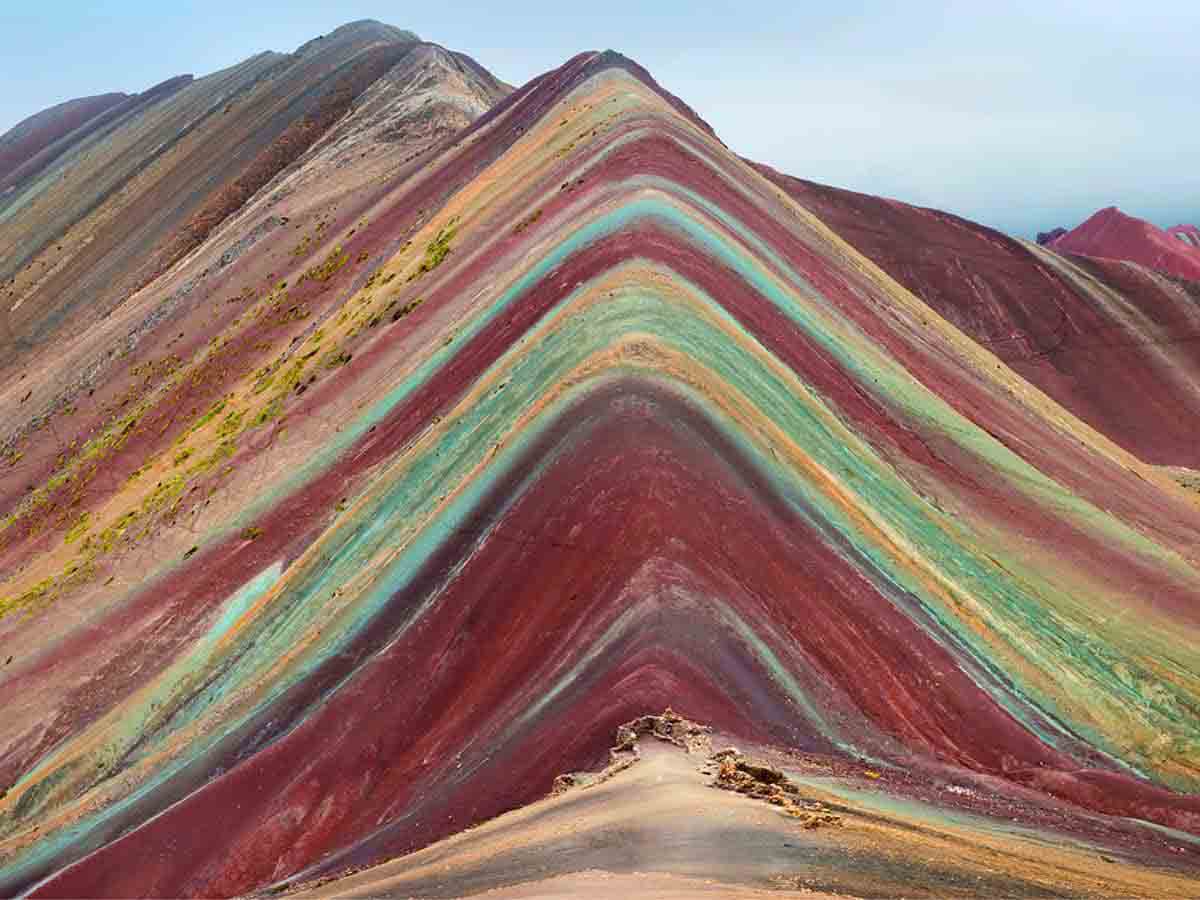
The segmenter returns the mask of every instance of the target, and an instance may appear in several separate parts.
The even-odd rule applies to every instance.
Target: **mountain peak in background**
[[[1050,240],[1047,245],[1059,251],[1109,259],[1129,260],[1160,271],[1193,280],[1200,280],[1200,247],[1196,242],[1197,229],[1193,226],[1177,226],[1169,231],[1160,228],[1145,220],[1126,214],[1114,205],[1098,211],[1077,227]]]
[[[1194,896],[1200,870],[1200,465],[1200,282],[1019,240],[949,213],[798,179],[735,155],[692,108],[619,52],[583,52],[514,91],[465,54],[371,21],[98,109],[45,134],[59,152],[29,175],[43,148],[16,165],[0,208],[0,698],[0,894],[40,896],[750,897],[809,896]],[[1137,228],[1113,209],[1091,226],[1101,236]]]

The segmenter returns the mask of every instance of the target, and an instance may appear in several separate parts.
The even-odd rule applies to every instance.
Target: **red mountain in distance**
[[[1169,232],[1141,219],[1126,214],[1114,206],[1100,210],[1074,229],[1052,240],[1048,245],[1058,251],[1103,258],[1126,260],[1192,280],[1200,280],[1200,247],[1195,245],[1200,236],[1194,226],[1177,226]],[[1182,240],[1178,235],[1190,235]]]

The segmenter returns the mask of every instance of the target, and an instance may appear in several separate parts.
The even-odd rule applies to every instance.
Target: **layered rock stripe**
[[[102,112],[72,133],[58,156],[37,171],[19,170],[0,183],[0,371],[14,375],[12,364],[27,363],[37,348],[58,344],[108,316],[130,295],[188,253],[324,133],[364,91],[392,69],[419,69],[413,62],[433,49],[412,33],[369,21],[348,24],[289,53],[266,52],[199,80],[183,75]],[[390,149],[404,156],[425,149],[432,141],[399,128]],[[464,71],[475,68],[464,80],[485,74],[472,62],[438,49]],[[485,103],[504,95],[501,85],[486,74]],[[433,124],[445,116],[442,103],[421,110]],[[467,124],[472,116],[453,116],[455,129]],[[364,142],[357,153],[373,149]]]
[[[1200,504],[1178,478],[1032,382],[905,287],[760,172],[731,153],[693,113],[625,58],[585,53],[502,101],[472,126],[320,215],[273,229],[148,336],[62,461],[48,459],[0,531],[6,687],[0,882],[6,892],[49,896],[234,894],[318,877],[411,851],[545,795],[554,776],[602,761],[617,724],[668,705],[735,738],[882,774],[880,791],[938,801],[904,808],[917,821],[951,803],[971,813],[954,827],[981,835],[1000,808],[1041,839],[1120,849],[1122,879],[1195,872],[1200,821],[1196,635]],[[227,245],[215,242],[141,301],[151,305]],[[988,787],[949,799],[932,789],[956,776]],[[825,887],[850,884],[830,859]],[[167,347],[186,317],[182,350]]]
[[[1048,251],[947,213],[812,183],[757,166],[765,174],[923,301],[1071,412],[1145,461],[1167,466],[1200,468],[1200,443],[1195,440],[1195,423],[1200,415],[1200,283],[1153,270],[1150,258],[1104,258]]]

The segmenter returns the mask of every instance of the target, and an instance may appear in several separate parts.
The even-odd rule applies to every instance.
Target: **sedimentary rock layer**
[[[24,173],[0,199],[0,369],[14,377],[39,346],[80,333],[201,244],[222,223],[302,155],[342,119],[359,96],[394,67],[414,68],[410,58],[448,52],[422,43],[414,34],[370,21],[350,24],[289,54],[267,52],[199,80],[177,79],[106,111],[70,137],[73,143],[42,171]],[[433,120],[445,119],[444,97],[458,98],[455,88],[464,87],[471,102],[489,105],[505,92],[491,76],[457,74],[460,84],[439,93],[445,79],[434,78],[425,88],[427,98],[440,100],[425,111]],[[425,149],[443,134],[406,133],[397,149],[408,155]],[[452,114],[454,129],[467,124],[472,115]]]
[[[70,142],[62,140],[106,111],[128,99],[128,94],[111,93],[67,101],[28,117],[0,137],[0,192],[7,192],[15,183],[14,172],[29,164],[35,157],[52,157],[51,148],[58,144],[60,154]]]

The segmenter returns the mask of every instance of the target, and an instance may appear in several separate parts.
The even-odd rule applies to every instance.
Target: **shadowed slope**
[[[916,833],[952,808],[959,841],[988,847],[1001,816],[1037,832],[983,887],[1042,884],[1025,868],[1040,841],[1120,849],[1111,874],[1074,873],[1109,892],[1195,872],[1200,857],[1198,611],[1200,505],[1174,482],[1077,418],[913,295],[725,147],[689,109],[617,53],[587,53],[516,91],[466,129],[346,196],[300,170],[280,183],[308,219],[278,224],[202,282],[214,304],[170,308],[84,418],[89,436],[47,468],[0,532],[4,585],[0,647],[21,648],[4,672],[12,737],[0,748],[0,885],[41,895],[226,895],[323,876],[414,850],[545,795],[559,774],[603,763],[617,725],[669,705],[764,753],[811,755],[831,794],[882,785],[858,810],[920,799],[901,816]],[[914,884],[932,843],[893,837],[881,885]],[[863,891],[864,876],[840,849],[813,862],[816,884]],[[208,241],[158,288],[164,296],[222,256],[223,241]],[[965,854],[936,866],[937,885],[968,885],[985,863]],[[537,878],[552,844],[500,860],[514,882]],[[762,850],[786,827],[765,819],[744,841]],[[696,851],[655,855],[667,872],[695,867]],[[228,239],[256,213],[247,209],[218,233]]]
[[[1200,282],[1185,282],[1112,261],[1058,256],[949,214],[803,181],[757,167],[933,309],[997,355],[1007,365],[1084,420],[1149,463],[1200,468],[1200,441],[1196,440],[1195,422],[1200,421]]]

